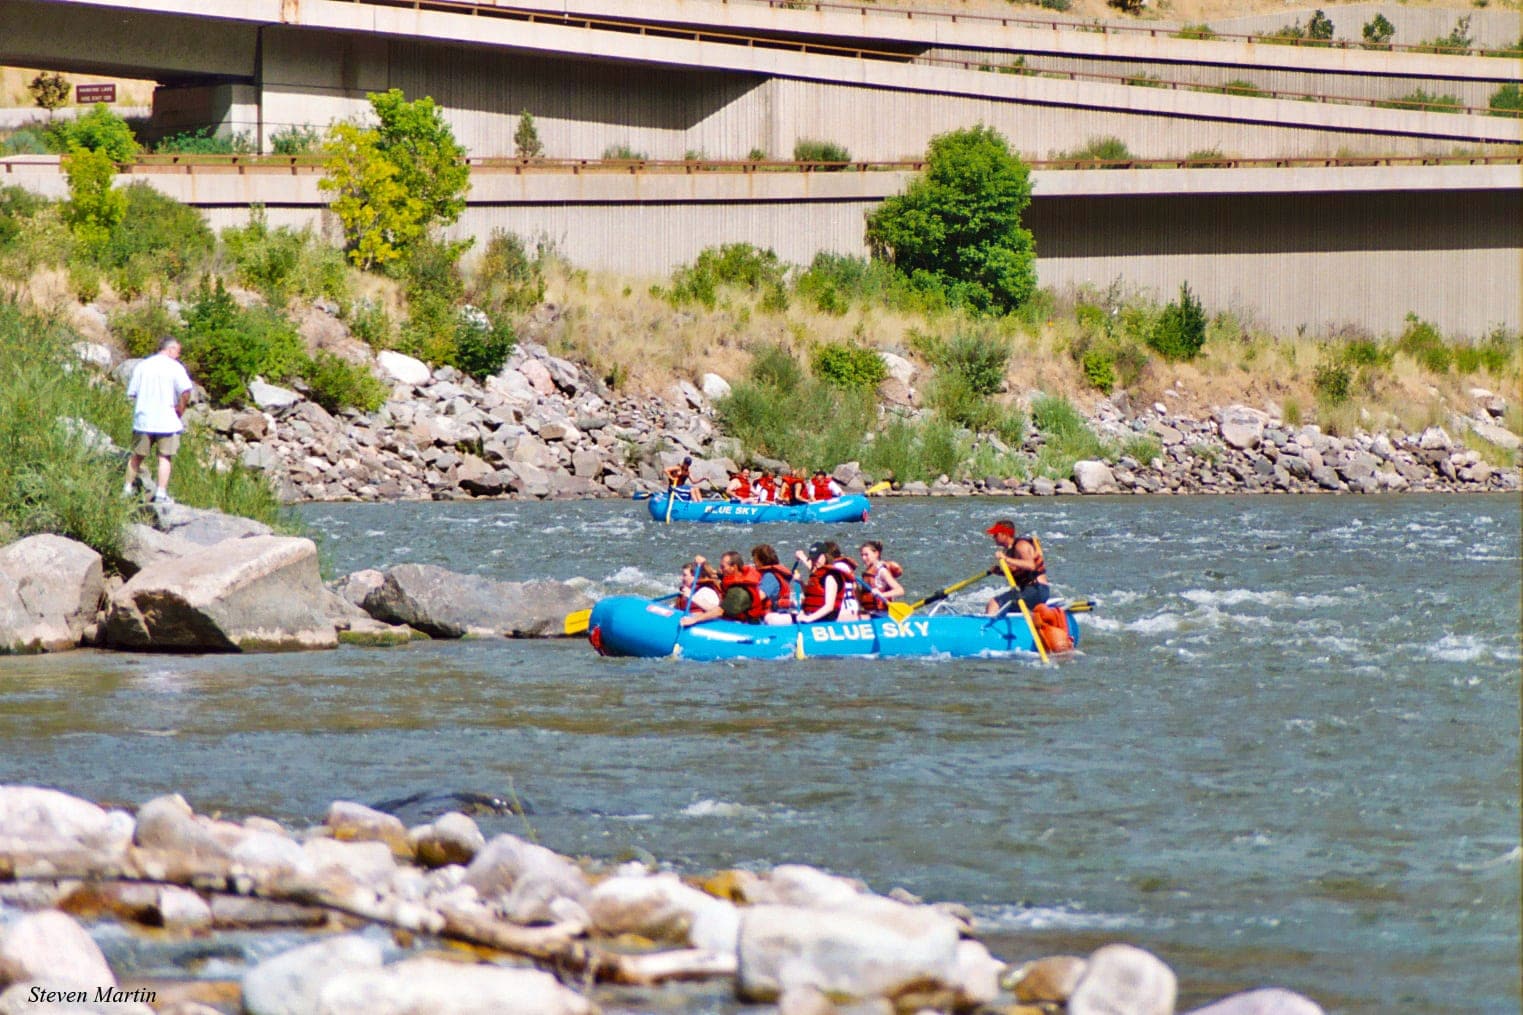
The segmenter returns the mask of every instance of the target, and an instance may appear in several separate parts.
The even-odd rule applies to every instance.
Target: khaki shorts
[[[177,453],[180,443],[180,434],[154,434],[135,432],[131,453],[136,456],[147,457],[156,444],[157,454],[162,457],[171,458]]]

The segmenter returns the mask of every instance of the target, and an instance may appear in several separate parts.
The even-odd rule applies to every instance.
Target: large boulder
[[[1262,440],[1269,421],[1267,414],[1243,405],[1229,405],[1218,412],[1218,424],[1223,440],[1229,447],[1240,450],[1249,450],[1257,447]]]
[[[396,382],[416,387],[427,384],[431,378],[431,372],[426,364],[414,358],[395,351],[387,350],[377,354],[376,363],[385,376]]]
[[[483,965],[470,965],[421,956],[378,970],[347,970],[331,978],[321,987],[317,1007],[304,1010],[319,1015],[351,1015],[358,1011],[371,1015],[430,1015],[447,1012],[453,1015],[499,1015],[508,1011],[518,1015],[594,1015],[599,1009],[590,1001],[560,983],[552,974],[540,971]]]
[[[504,833],[491,839],[467,867],[463,881],[485,899],[498,901],[503,912],[513,921],[526,924],[556,922],[566,911],[557,900],[565,900],[584,910],[589,890],[585,876],[574,863],[548,849]]]
[[[1279,988],[1263,988],[1247,991],[1227,997],[1201,1008],[1192,1010],[1188,1015],[1325,1015],[1322,1007],[1303,995]]]
[[[375,618],[390,623],[410,625],[436,638],[475,636],[548,637],[562,635],[566,613],[592,608],[592,600],[565,583],[548,581],[517,583],[498,582],[480,576],[459,574],[434,565],[404,564],[389,569],[381,586],[367,595],[362,606]]]
[[[118,550],[118,559],[123,575],[129,578],[148,566],[159,561],[178,558],[194,552],[202,545],[182,538],[141,523],[133,523],[125,526]]]
[[[25,915],[8,926],[0,938],[0,986],[21,983],[34,983],[51,987],[95,988],[116,986],[117,981],[98,945],[72,917],[55,910]]]
[[[0,787],[0,853],[20,853],[80,850],[115,855],[125,851],[133,836],[134,822],[130,815],[120,811],[107,812],[93,803],[47,788],[13,785]]]
[[[250,1015],[307,1015],[317,1009],[322,991],[329,981],[348,973],[380,969],[382,965],[382,950],[378,942],[356,935],[345,935],[330,938],[283,952],[258,964],[245,973],[242,983],[242,1009]]]
[[[590,893],[587,909],[595,927],[606,935],[632,933],[653,940],[680,942],[718,953],[731,953],[737,945],[739,914],[734,905],[683,883],[675,874],[664,873],[651,876],[622,874],[602,881]]]
[[[774,1001],[788,990],[811,987],[833,997],[852,998],[892,997],[912,987],[954,991],[960,975],[958,959],[959,932],[954,921],[930,909],[902,905],[885,899],[872,906],[857,905],[836,909],[807,909],[793,906],[759,905],[742,910],[738,951],[737,993],[744,1001]]]
[[[183,557],[157,562],[141,570],[113,596],[106,627],[106,641],[114,647],[160,651],[268,651],[331,648],[337,645],[336,629],[326,615],[327,594],[319,576],[316,547],[311,540],[271,535],[228,540]]]
[[[1177,993],[1177,978],[1171,969],[1153,954],[1131,945],[1115,944],[1102,947],[1090,956],[1083,975],[1068,1001],[1067,1010],[1071,1015],[1173,1015]]]
[[[1096,460],[1082,460],[1075,463],[1073,469],[1073,483],[1081,494],[1092,494],[1115,493],[1119,490],[1114,473],[1105,462]]]
[[[86,628],[92,624],[105,592],[101,556],[88,546],[55,534],[37,534],[0,548],[0,652],[62,651],[79,645]]]

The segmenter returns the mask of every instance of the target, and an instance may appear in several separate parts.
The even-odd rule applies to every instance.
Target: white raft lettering
[[[902,626],[887,622],[877,631],[871,622],[836,626],[814,626],[810,628],[810,639],[815,642],[870,641],[879,636],[884,638],[929,637],[929,621],[908,621]]]

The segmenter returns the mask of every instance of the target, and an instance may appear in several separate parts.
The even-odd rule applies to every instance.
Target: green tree
[[[28,92],[37,106],[48,111],[50,123],[56,110],[67,104],[70,92],[69,81],[61,74],[57,73],[41,72],[35,76],[27,86]]]
[[[63,166],[68,182],[70,197],[65,207],[65,218],[80,243],[93,252],[103,250],[115,229],[125,217],[128,203],[126,195],[112,187],[117,167],[106,151],[88,149],[76,146],[63,160]]]
[[[1327,41],[1332,39],[1335,29],[1334,22],[1320,9],[1316,9],[1313,14],[1306,29],[1306,37],[1312,40]]]
[[[1201,304],[1191,291],[1187,283],[1182,283],[1179,299],[1165,306],[1155,327],[1147,337],[1147,344],[1167,358],[1173,360],[1190,360],[1198,353],[1205,339],[1206,318]]]
[[[453,223],[464,209],[469,177],[464,148],[456,141],[436,104],[429,97],[408,103],[399,88],[368,95],[379,125],[370,128],[354,122],[336,124],[329,132],[325,148],[324,176],[318,187],[335,194],[332,206],[344,227],[346,244],[355,263],[366,268],[387,264],[402,257],[434,227]]]
[[[526,110],[522,110],[514,136],[515,149],[519,157],[525,159],[533,159],[542,157],[544,148],[532,115]]]
[[[98,103],[87,113],[79,117],[55,122],[49,127],[46,142],[50,151],[66,155],[76,148],[103,152],[115,163],[131,161],[141,148],[126,121],[114,113],[103,103]]]
[[[1030,169],[1010,151],[1003,135],[982,125],[935,136],[929,146],[926,172],[901,194],[890,198],[868,216],[866,238],[873,255],[890,261],[919,288],[943,291],[950,303],[966,305],[977,311],[1007,313],[1027,301],[1036,290],[1035,243],[1031,233],[1021,225],[1021,215],[1031,201]]]
[[[1377,13],[1371,20],[1363,25],[1362,32],[1366,45],[1375,47],[1388,46],[1395,32],[1394,26],[1381,14]]]

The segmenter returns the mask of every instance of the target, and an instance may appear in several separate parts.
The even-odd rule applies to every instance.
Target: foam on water
[[[714,817],[731,819],[740,818],[762,819],[767,816],[765,809],[758,807],[731,802],[703,799],[687,806],[679,812],[683,816],[697,818],[709,818]]]
[[[1480,639],[1473,635],[1462,635],[1446,634],[1435,642],[1423,646],[1423,651],[1435,659],[1450,662],[1470,662],[1481,658],[1488,653],[1488,648]]]
[[[1142,926],[1144,922],[1135,917],[1126,915],[1088,912],[1077,906],[1046,907],[1042,906],[990,906],[975,908],[975,915],[980,926],[993,930],[1095,930],[1118,931]]]

